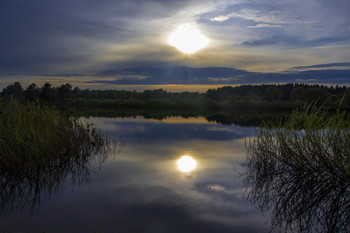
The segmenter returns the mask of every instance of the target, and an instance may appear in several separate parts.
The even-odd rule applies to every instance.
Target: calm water
[[[49,188],[40,195],[39,201],[34,208],[8,208],[1,211],[0,232],[166,232],[268,232],[270,228],[268,216],[264,216],[243,197],[242,180],[240,174],[245,157],[244,146],[244,138],[253,135],[254,131],[251,127],[227,126],[210,123],[203,118],[179,118],[173,117],[162,121],[145,119],[141,118],[94,118],[90,119],[107,134],[121,138],[124,146],[119,153],[111,154],[101,166],[97,164],[91,166],[91,170],[76,182],[69,178],[53,190]]]

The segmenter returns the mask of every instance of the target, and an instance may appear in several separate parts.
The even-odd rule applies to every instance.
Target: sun
[[[203,35],[200,31],[200,30],[193,26],[189,24],[183,24],[185,25],[181,25],[173,32],[172,32],[168,38],[168,43],[172,46],[176,48],[183,53],[187,54],[191,54],[196,52],[201,49],[206,47],[209,43],[209,42],[208,38]]]
[[[195,169],[197,165],[197,163],[191,156],[187,156],[181,156],[177,161],[177,166],[180,171],[186,173],[191,171]]]

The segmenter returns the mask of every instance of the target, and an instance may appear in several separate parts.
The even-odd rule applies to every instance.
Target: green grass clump
[[[92,124],[71,117],[51,107],[43,106],[33,103],[28,103],[24,104],[14,100],[2,104],[0,110],[0,161],[2,167],[15,167],[25,164],[29,164],[46,163],[47,161],[71,159],[72,155],[76,158],[83,159],[92,156],[102,149],[106,142],[101,132],[97,131]]]
[[[350,117],[344,112],[330,113],[326,108],[319,108],[313,105],[310,105],[292,112],[291,116],[287,120],[276,125],[269,123],[265,123],[260,127],[256,129],[256,137],[249,139],[246,144],[247,152],[254,158],[265,159],[269,161],[272,159],[285,163],[294,168],[298,168],[327,171],[339,179],[346,180],[350,180]]]
[[[272,212],[272,227],[279,227],[280,231],[287,232],[348,232],[350,219],[350,116],[341,112],[331,113],[325,108],[317,108],[314,104],[295,111],[289,118],[278,125],[267,123],[256,129],[256,137],[246,139],[246,148],[248,155],[246,162],[246,171],[244,175],[244,180],[250,200],[264,212]]]
[[[44,196],[49,197],[60,190],[69,180],[71,184],[77,185],[89,182],[89,175],[93,168],[98,168],[106,158],[111,149],[117,149],[116,140],[106,137],[90,123],[70,116],[52,107],[44,106],[34,103],[22,103],[14,100],[0,104],[0,213],[15,209],[22,211],[28,209],[33,210],[39,206]]]

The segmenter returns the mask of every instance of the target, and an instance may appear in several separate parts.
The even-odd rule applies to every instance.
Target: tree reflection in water
[[[90,124],[86,123],[80,123],[70,127],[70,133],[68,138],[66,138],[66,143],[59,148],[55,148],[56,153],[52,154],[47,154],[46,158],[41,158],[34,160],[29,160],[23,159],[13,166],[0,165],[0,215],[6,214],[11,211],[19,211],[17,212],[29,211],[34,212],[40,205],[41,201],[49,198],[64,188],[66,184],[79,185],[89,183],[90,179],[90,172],[99,170],[100,166],[112,152],[119,152],[123,145],[120,141],[113,138],[108,138]]]
[[[349,119],[341,113],[329,118],[323,114],[305,114],[298,112],[284,125],[277,128],[266,125],[256,130],[256,137],[247,139],[246,144],[248,155],[246,162],[246,170],[244,174],[244,180],[247,196],[263,213],[272,213],[272,227],[284,232],[350,232],[350,138]]]

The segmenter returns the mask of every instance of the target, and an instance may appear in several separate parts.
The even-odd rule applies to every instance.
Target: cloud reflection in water
[[[243,136],[252,134],[252,129],[236,126],[225,126],[206,122],[204,118],[194,119],[171,119],[171,121],[150,121],[143,119],[95,118],[96,126],[104,130],[106,134],[113,136],[121,136],[125,144],[124,150],[114,158],[109,158],[102,166],[100,173],[91,175],[91,182],[89,187],[81,187],[72,193],[68,191],[42,206],[34,216],[15,216],[10,220],[17,225],[21,224],[21,229],[25,232],[39,232],[41,228],[48,232],[141,232],[152,231],[156,225],[166,232],[199,232],[203,233],[228,232],[269,232],[263,216],[242,197],[242,182],[235,169],[239,170],[244,157],[243,148]],[[180,172],[177,163],[181,156],[191,156],[197,165],[195,169],[186,173]],[[33,224],[41,227],[32,229]],[[57,219],[61,220],[66,224],[62,224]],[[219,129],[213,131],[213,127]]]

